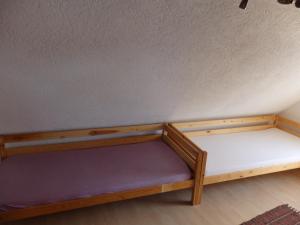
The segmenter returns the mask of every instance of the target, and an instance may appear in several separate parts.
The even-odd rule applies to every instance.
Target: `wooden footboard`
[[[177,153],[190,167],[194,174],[194,178],[195,182],[194,184],[192,201],[193,205],[200,205],[203,188],[203,184],[205,172],[207,153],[199,148],[194,144],[183,134],[172,125],[167,123],[164,128],[163,136],[163,140],[173,148]]]
[[[149,124],[145,125],[137,125],[117,127],[84,129],[74,130],[58,131],[40,132],[20,134],[16,134],[0,135],[0,152],[1,160],[5,160],[6,158],[15,156],[15,155],[36,153],[58,151],[64,151],[78,149],[84,149],[96,147],[119,145],[124,144],[137,143],[159,139],[162,134],[156,133],[163,130],[163,124]],[[76,138],[89,138],[91,137],[98,137],[94,140],[76,141]],[[46,142],[51,140],[56,142],[52,144],[40,144],[40,142]],[[20,146],[14,147],[7,147],[7,145],[12,143],[16,144],[20,144]],[[25,145],[29,142],[37,142],[37,145]],[[73,139],[73,141],[60,143],[67,139]],[[123,135],[123,137],[111,137],[116,135]],[[135,133],[140,133],[144,133],[138,135]],[[107,138],[107,134],[110,138]],[[102,136],[106,137],[106,138],[102,138]]]

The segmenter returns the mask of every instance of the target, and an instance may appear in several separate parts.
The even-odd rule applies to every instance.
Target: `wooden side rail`
[[[256,123],[261,123],[272,122],[276,119],[276,115],[264,115],[260,116],[248,117],[235,118],[223,119],[209,120],[205,120],[186,122],[180,122],[172,123],[172,125],[179,129],[190,128],[195,128],[207,126],[213,126],[232,125],[244,125]]]
[[[163,140],[171,146],[181,157],[190,167],[194,172],[194,179],[195,181],[193,191],[193,195],[192,199],[193,205],[200,205],[203,188],[203,184],[205,173],[206,162],[207,156],[207,152],[202,150],[193,143],[183,134],[178,130],[171,124],[166,124],[164,128],[163,136]]]
[[[264,115],[262,116],[249,117],[239,118],[221,119],[213,120],[199,121],[187,122],[183,122],[173,123],[172,125],[177,128],[183,130],[183,133],[188,137],[202,136],[220,134],[233,133],[249,131],[262,130],[271,128],[275,127],[277,117],[274,115]]]
[[[281,116],[277,116],[277,120],[276,127],[280,129],[296,136],[300,137],[300,123],[283,117]]]
[[[256,176],[279,172],[296,169],[300,169],[300,162],[291,162],[293,163],[288,163],[276,165],[271,166],[261,167],[250,169],[232,172],[227,173],[208,176],[205,177],[204,181],[204,185],[208,185],[222,182],[229,181]]]
[[[142,135],[140,136],[127,137],[121,138],[117,138],[103,139],[91,141],[85,141],[65,143],[53,144],[40,145],[32,146],[16,147],[5,149],[4,150],[5,156],[7,157],[11,157],[16,155],[25,154],[39,153],[46,152],[63,151],[72,150],[76,149],[76,150],[92,148],[109,146],[125,144],[139,143],[148,141],[159,140],[161,137],[161,135]]]
[[[67,211],[80,208],[93,206],[95,205],[125,200],[145,196],[161,193],[191,188],[194,186],[194,181],[192,180],[185,181],[148,187],[136,189],[114,193],[105,194],[97,196],[90,197],[64,201],[62,202],[53,203],[42,205],[21,209],[14,210],[6,212],[0,212],[0,223],[34,217],[44,215]]]
[[[2,161],[8,157],[20,154],[27,154],[41,152],[62,151],[74,149],[83,149],[95,147],[110,146],[114,145],[136,143],[154,140],[159,139],[161,135],[160,134],[142,135],[137,135],[129,137],[99,139],[90,141],[75,141],[67,143],[45,144],[32,145],[28,146],[14,147],[7,148],[6,144],[11,143],[25,143],[31,141],[44,141],[52,139],[57,139],[59,142],[61,139],[70,138],[81,137],[98,136],[112,134],[127,134],[137,132],[151,132],[162,131],[163,127],[163,124],[151,124],[147,125],[140,125],[105,128],[86,129],[76,130],[60,131],[40,132],[20,134],[14,134],[4,135],[0,136],[0,156]]]
[[[3,138],[4,143],[12,143],[30,141],[36,141],[54,139],[61,139],[75,137],[79,137],[92,136],[112,134],[117,134],[133,132],[138,132],[149,131],[160,130],[163,128],[163,124],[147,124],[145,125],[140,125],[122,126],[103,128],[80,129],[74,130],[57,131],[41,132],[28,133],[18,134],[14,134],[2,135],[2,140]]]

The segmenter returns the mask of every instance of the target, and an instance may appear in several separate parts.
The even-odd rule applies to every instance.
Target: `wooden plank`
[[[203,189],[203,185],[205,173],[206,163],[207,156],[207,152],[202,152],[202,154],[199,154],[198,157],[195,173],[195,183],[193,191],[192,199],[193,205],[199,205],[201,202],[202,195]]]
[[[168,192],[172,191],[185,189],[192,188],[194,185],[194,180],[186,180],[188,181],[184,181],[175,183],[166,184],[162,185],[161,189],[161,193]]]
[[[194,172],[196,164],[196,163],[194,159],[189,156],[191,155],[189,155],[184,151],[183,150],[180,146],[169,137],[165,135],[163,137],[163,141],[164,141],[179,155],[189,166]]]
[[[189,129],[196,128],[206,126],[215,126],[234,125],[242,125],[254,123],[259,123],[268,122],[273,123],[276,117],[275,115],[266,115],[262,116],[249,117],[235,118],[225,119],[209,120],[199,121],[183,122],[171,123],[177,128],[191,128]]]
[[[8,157],[21,154],[29,154],[33,153],[50,152],[61,151],[72,150],[87,149],[89,148],[100,147],[117,145],[126,144],[139,143],[148,141],[159,140],[161,137],[161,135],[140,135],[142,136],[137,136],[121,138],[106,139],[90,141],[73,142],[69,143],[51,144],[34,146],[16,147],[12,148],[8,148],[6,152]]]
[[[4,222],[21,219],[44,215],[71,210],[79,208],[87,207],[105,203],[113,202],[145,196],[166,192],[183,189],[187,189],[193,187],[194,181],[192,180],[188,180],[186,181],[159,185],[151,187],[142,188],[126,191],[114,193],[106,194],[103,195],[66,201],[44,205],[28,208],[16,210],[0,213],[0,222]]]
[[[193,146],[191,146],[180,136],[176,133],[169,127],[166,128],[167,132],[167,136],[171,138],[174,142],[181,147],[183,151],[184,151],[194,160],[196,160],[199,153],[199,151],[194,149]]]
[[[282,125],[292,127],[295,129],[299,129],[300,131],[300,123],[297,122],[280,116],[278,116],[278,125]]]
[[[195,147],[189,139],[186,139],[185,135],[183,135],[183,133],[175,128],[170,124],[169,123],[167,128],[168,133],[168,137],[169,136],[183,146],[189,153],[190,154],[196,159],[198,155],[201,150],[199,147]]]
[[[214,129],[210,130],[194,131],[182,132],[188,137],[204,136],[220,134],[234,133],[252,131],[264,130],[267,129],[272,128],[274,127],[272,123],[271,125],[262,125],[250,126],[242,127],[230,128]]]
[[[285,126],[282,126],[280,123],[279,125],[278,123],[277,128],[291,134],[296,136],[299,137],[300,137],[300,130],[298,133],[297,131]]]
[[[293,162],[295,163],[290,163],[278,165],[271,166],[267,167],[263,167],[246,170],[228,173],[226,173],[218,175],[208,176],[204,178],[204,185],[206,185],[223,182],[228,181],[245,178],[250,177],[267,174],[273,173],[300,168],[300,162]]]
[[[199,153],[200,151],[200,153],[204,151],[189,138],[181,131],[179,130],[174,126],[172,125],[174,124],[168,124],[168,126],[180,136],[183,140],[185,142],[189,145],[191,146],[193,151]]]
[[[3,135],[4,141],[6,143],[20,142],[29,141],[43,140],[52,139],[59,139],[75,137],[90,136],[103,135],[121,133],[136,132],[151,131],[160,130],[163,128],[163,124],[149,124],[147,125],[140,125],[126,126],[122,126],[106,128],[83,129],[76,130],[56,131],[43,132],[39,132],[19,134],[15,134]]]

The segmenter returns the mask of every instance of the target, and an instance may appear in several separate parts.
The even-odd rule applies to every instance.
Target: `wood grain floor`
[[[194,207],[189,205],[188,201],[191,197],[191,191],[181,191],[137,199],[114,203],[47,216],[10,223],[6,224],[13,225],[115,225],[199,225],[235,225],[247,220],[263,212],[283,203],[287,203],[300,210],[300,170],[285,172],[267,175],[236,181],[206,186],[204,190],[203,201],[201,205]]]

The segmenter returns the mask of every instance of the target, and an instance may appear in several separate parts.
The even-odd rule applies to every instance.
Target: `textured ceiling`
[[[299,100],[300,92],[300,10],[292,6],[279,5],[276,0],[251,0],[246,11],[239,9],[237,0],[94,0],[53,0],[49,1],[29,0],[0,0],[0,133],[106,126],[199,118],[209,118],[269,113],[280,111]]]

